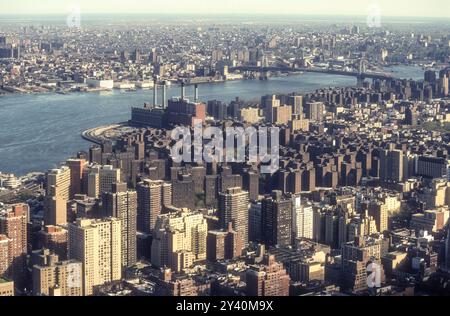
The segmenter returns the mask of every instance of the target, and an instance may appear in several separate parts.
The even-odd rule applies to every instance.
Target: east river
[[[72,156],[81,150],[87,150],[91,144],[81,138],[80,134],[87,129],[130,120],[132,106],[142,106],[146,102],[152,102],[153,90],[139,90],[132,92],[114,90],[110,92],[90,93],[73,93],[65,95],[51,93],[45,94],[8,95],[0,96],[0,172],[13,173],[20,176],[33,171],[44,172],[51,168],[57,167],[61,162]],[[199,100],[206,101],[215,99],[228,102],[238,97],[244,100],[257,100],[263,95],[270,94],[300,92],[298,93],[310,92],[320,88],[354,86],[356,82],[356,78],[322,74],[306,73],[299,75],[271,78],[267,81],[251,80],[233,81],[222,83],[204,84],[200,85]],[[419,67],[397,66],[388,69],[394,72],[395,77],[402,78],[423,79],[423,70]],[[180,92],[178,86],[173,86],[168,91],[168,97],[179,96]],[[193,98],[193,87],[187,87],[187,96]]]

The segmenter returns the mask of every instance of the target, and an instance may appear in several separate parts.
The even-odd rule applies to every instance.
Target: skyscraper
[[[381,202],[373,202],[369,204],[369,215],[373,217],[376,223],[377,228],[378,232],[382,233],[388,230],[389,218],[388,219],[389,214],[388,210],[387,205]]]
[[[206,244],[208,229],[207,222],[202,213],[193,212],[188,209],[174,209],[171,213],[158,216],[153,236],[151,259],[152,264],[157,267],[168,267],[177,272],[179,272],[191,267],[196,262],[201,261],[206,259]]]
[[[64,166],[59,169],[50,170],[47,174],[47,190],[44,202],[44,219],[45,225],[54,225],[54,226],[67,224],[67,202],[72,198],[71,177],[71,170],[68,166]],[[81,186],[81,181],[79,185]]]
[[[100,175],[99,179],[100,191],[101,194],[105,192],[111,192],[113,183],[121,183],[121,174],[120,169],[107,165],[109,166],[104,166],[100,169],[99,173]]]
[[[270,197],[266,197],[262,202],[262,235],[264,243],[268,246],[287,246],[292,245],[292,200],[284,197],[282,191],[273,191]]]
[[[293,196],[293,228],[294,238],[299,238],[314,239],[314,217],[312,205],[302,204],[300,197]]]
[[[250,207],[249,212],[249,241],[256,242],[260,242],[262,239],[262,230],[261,226],[262,224],[262,206],[261,202],[253,202]]]
[[[127,183],[117,183],[112,185],[112,192],[103,193],[103,207],[106,216],[116,218],[121,220],[122,238],[121,237],[122,245],[122,263],[123,267],[128,267],[134,265],[137,260],[137,245],[136,247],[137,239],[136,235],[137,229],[136,224],[137,216],[137,195],[136,191],[127,190]]]
[[[121,223],[119,219],[111,218],[100,220],[77,219],[76,223],[69,224],[69,259],[79,261],[83,264],[82,283],[83,285],[82,292],[84,296],[92,296],[94,286],[121,279],[122,273],[122,245],[121,238],[122,234]]]
[[[261,104],[263,105],[265,114],[266,122],[271,123],[274,121],[274,109],[281,106],[281,104],[280,100],[278,100],[276,95],[271,95],[273,96],[266,96],[262,98]]]
[[[82,181],[84,168],[86,167],[87,163],[88,162],[84,159],[70,159],[66,161],[66,165],[69,167],[71,176],[70,175],[71,181],[70,179],[71,193],[71,198],[73,198],[76,194],[80,194],[83,193],[82,190]]]
[[[86,170],[84,176],[87,180],[87,192],[90,197],[97,197],[103,193],[107,192],[111,192],[113,183],[121,183],[121,170],[110,165],[105,165],[103,166],[95,166],[90,168]]]
[[[150,234],[152,234],[156,223],[157,218],[162,212],[164,208],[172,205],[172,184],[161,181],[157,181],[145,180],[138,184],[136,190],[137,190],[138,206],[137,212],[138,226],[139,231]]]
[[[29,206],[26,204],[14,204],[9,209],[0,212],[0,235],[4,235],[11,240],[12,273],[12,277],[17,287],[21,288],[24,286],[26,273],[26,262],[28,239],[27,228],[29,212]]]
[[[220,193],[219,198],[219,219],[221,227],[227,229],[229,223],[232,223],[234,230],[239,233],[243,241],[244,247],[248,244],[249,205],[249,193],[246,191],[244,191],[240,188],[230,188],[225,191],[225,193]]]
[[[86,184],[86,192],[89,197],[94,198],[98,198],[100,195],[100,174],[96,172],[92,172],[88,171],[85,175],[84,180]]]
[[[44,223],[46,226],[50,225],[54,226],[61,225],[67,225],[67,217],[68,213],[67,208],[67,204],[68,200],[67,200],[62,196],[60,191],[60,187],[52,185],[48,190],[48,194],[44,200]]]
[[[68,201],[71,197],[71,172],[70,167],[64,166],[59,169],[55,169],[51,170],[47,173],[47,196],[53,196],[57,193],[59,197],[66,201]],[[58,188],[56,193],[54,187]]]
[[[295,95],[297,96],[289,96],[288,103],[288,104],[292,106],[293,110],[293,114],[299,115],[301,119],[303,116],[303,96],[299,95]]]
[[[405,125],[417,126],[418,122],[419,114],[417,111],[417,107],[415,106],[411,106],[407,108],[405,112]]]
[[[402,182],[404,179],[404,170],[403,166],[404,160],[404,153],[400,150],[396,150],[392,144],[389,149],[381,151],[380,156],[380,179],[383,181],[387,181]]]
[[[325,105],[321,102],[313,102],[311,103],[307,103],[305,106],[304,110],[305,118],[312,121],[318,122],[322,122],[325,110]]]

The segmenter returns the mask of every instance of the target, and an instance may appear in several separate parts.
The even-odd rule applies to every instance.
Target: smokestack
[[[199,96],[198,84],[195,84],[194,89],[194,102],[198,102]]]
[[[166,108],[167,100],[167,95],[166,97],[167,91],[166,82],[164,81],[162,85],[163,90],[162,93],[162,105],[164,109]]]
[[[185,84],[186,83],[182,82],[181,87],[181,99],[184,100],[185,98]]]
[[[153,103],[154,107],[158,106],[157,105],[157,96],[158,92],[157,90],[158,88],[157,81],[155,78],[154,83],[154,88]]]

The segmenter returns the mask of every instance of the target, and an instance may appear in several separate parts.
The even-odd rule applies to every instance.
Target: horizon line
[[[135,16],[203,16],[207,17],[210,16],[218,17],[216,16],[252,17],[262,16],[271,17],[343,17],[366,18],[368,15],[360,14],[323,13],[321,14],[313,13],[309,14],[305,13],[264,13],[260,12],[248,13],[234,13],[230,12],[222,13],[217,12],[201,13],[188,13],[182,12],[178,13],[162,12],[109,12],[111,13],[103,12],[87,12],[82,14],[87,16],[92,15],[115,16],[122,16],[126,15]],[[6,16],[25,17],[52,16],[64,16],[70,13],[68,11],[63,13],[0,13],[0,17]],[[446,16],[426,16],[404,15],[389,15],[383,14],[382,17],[389,18],[409,18],[432,19],[449,19],[450,17]]]

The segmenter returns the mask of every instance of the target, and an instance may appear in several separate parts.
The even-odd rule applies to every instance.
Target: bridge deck
[[[385,73],[366,72],[364,73],[344,71],[335,70],[331,69],[311,68],[299,68],[277,67],[266,67],[244,66],[234,67],[230,68],[230,71],[240,70],[241,71],[264,72],[301,72],[320,73],[337,75],[357,77],[373,79],[377,79],[386,80],[393,79],[392,75]]]

